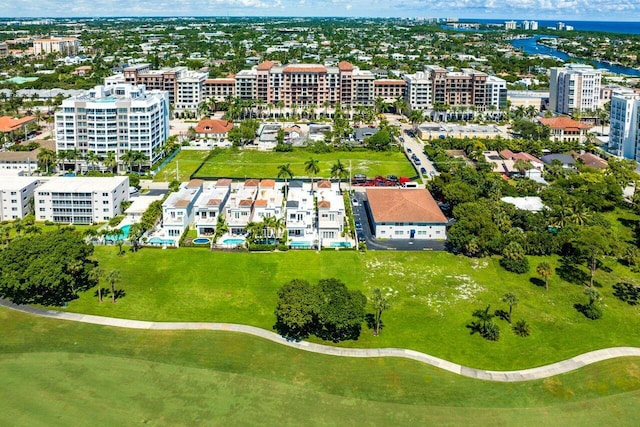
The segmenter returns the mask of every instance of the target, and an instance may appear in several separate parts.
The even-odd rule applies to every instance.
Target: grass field
[[[468,379],[408,360],[388,359],[349,359],[307,353],[248,336],[222,332],[192,331],[134,331],[39,318],[0,308],[0,322],[3,338],[0,342],[0,375],[4,381],[0,393],[0,424],[23,426],[91,425],[100,426],[145,424],[159,426],[218,425],[449,425],[634,425],[640,413],[640,359],[634,358],[613,360],[589,366],[575,372],[539,381],[503,384]]]
[[[518,275],[506,272],[492,259],[472,259],[447,253],[393,252],[335,252],[291,251],[284,253],[219,253],[193,247],[171,250],[148,249],[118,257],[113,247],[96,247],[96,255],[105,270],[120,268],[125,296],[115,304],[98,304],[92,290],[69,304],[70,311],[118,317],[150,320],[217,321],[249,324],[271,330],[275,319],[276,290],[284,283],[294,278],[304,278],[312,282],[329,277],[341,278],[350,288],[363,290],[368,295],[372,287],[393,287],[399,294],[383,317],[384,327],[381,336],[375,337],[365,328],[359,340],[341,343],[345,346],[410,348],[473,367],[489,369],[521,369],[553,362],[595,349],[613,346],[640,346],[640,336],[637,332],[639,309],[623,303],[612,296],[611,285],[622,279],[637,282],[637,278],[610,260],[611,271],[598,270],[597,278],[602,287],[604,317],[596,321],[588,320],[573,308],[573,304],[586,301],[582,286],[562,281],[557,275],[551,278],[548,292],[530,280],[535,274]],[[515,337],[506,321],[498,321],[502,331],[502,339],[492,343],[470,333],[466,326],[472,319],[471,312],[490,304],[492,310],[509,308],[499,300],[507,292],[514,292],[520,300],[513,313],[513,320],[524,319],[531,323],[532,335],[526,338]],[[534,267],[541,259],[531,258],[530,262]]]
[[[252,177],[257,178],[277,178],[278,166],[289,163],[295,177],[309,176],[304,170],[304,163],[312,157],[318,160],[320,170],[318,177],[329,178],[332,165],[339,159],[347,168],[351,160],[352,174],[361,173],[371,177],[378,175],[415,176],[416,172],[403,153],[395,152],[380,152],[360,151],[348,152],[338,151],[330,153],[316,154],[300,149],[287,153],[250,151],[242,151],[229,149],[222,151],[213,158],[207,161],[197,173],[197,177],[229,177],[241,179]],[[161,181],[174,179],[176,175],[176,163],[179,168],[179,175],[181,181],[186,181],[196,170],[208,155],[208,151],[185,151],[180,153],[161,171],[156,175],[155,179]]]

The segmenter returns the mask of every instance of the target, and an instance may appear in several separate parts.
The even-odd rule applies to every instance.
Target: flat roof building
[[[21,219],[31,212],[30,201],[38,184],[38,179],[30,177],[11,177],[3,176],[0,180],[0,221]]]

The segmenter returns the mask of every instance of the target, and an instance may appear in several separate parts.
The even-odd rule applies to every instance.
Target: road
[[[400,142],[404,148],[406,154],[416,169],[418,175],[422,178],[423,182],[426,182],[434,176],[439,175],[433,163],[424,153],[424,144],[417,138],[411,136],[406,132],[411,130],[411,128],[403,128]],[[416,165],[414,160],[411,159],[414,153],[420,161],[420,165]],[[423,167],[427,172],[423,174],[421,171]]]

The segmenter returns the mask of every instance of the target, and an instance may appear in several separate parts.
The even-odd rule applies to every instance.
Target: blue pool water
[[[130,224],[124,226],[119,229],[122,230],[123,234],[121,237],[117,237],[123,240],[126,240],[129,234],[129,231],[131,226]],[[115,241],[117,236],[113,235],[105,235],[105,240]]]
[[[340,248],[344,247],[345,248],[349,248],[351,247],[351,243],[349,242],[332,242],[330,245],[330,247],[335,248]]]
[[[234,238],[230,238],[223,240],[223,243],[229,245],[238,245],[244,243],[244,239]]]
[[[170,239],[163,239],[158,237],[154,237],[148,240],[149,245],[150,244],[157,245],[174,245],[175,241]]]
[[[210,243],[210,239],[208,238],[197,238],[193,240],[194,245],[195,244],[208,244]]]
[[[312,245],[312,243],[307,241],[293,241],[295,242],[291,242],[290,246],[293,248],[304,248],[311,247]]]

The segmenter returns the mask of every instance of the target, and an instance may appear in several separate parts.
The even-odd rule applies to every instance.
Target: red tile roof
[[[338,66],[339,70],[344,71],[352,71],[354,68],[354,66],[350,63],[346,61],[342,61],[338,63]]]
[[[233,128],[234,124],[226,120],[208,119],[204,119],[199,122],[195,128],[195,132],[199,134],[226,134]]]
[[[207,202],[207,206],[216,206],[220,205],[221,201],[221,199],[209,199]]]
[[[245,187],[258,187],[260,181],[257,179],[247,179],[244,184]]]
[[[267,200],[262,199],[258,199],[254,202],[254,206],[258,207],[262,207],[267,206],[268,202]]]
[[[606,169],[608,166],[608,162],[598,156],[591,153],[585,153],[580,155],[576,156],[577,159],[581,159],[586,166],[597,169]]]
[[[553,117],[551,118],[538,118],[537,120],[544,125],[546,125],[553,129],[587,129],[591,128],[591,126],[574,120],[568,117]]]
[[[36,120],[35,117],[30,116],[22,117],[24,118],[15,119],[9,116],[2,116],[0,119],[0,132],[11,132],[19,129],[23,126],[31,122]]]
[[[414,222],[447,223],[447,219],[427,189],[420,189],[367,188],[366,193],[375,222]]]
[[[242,207],[250,206],[253,204],[253,200],[251,199],[244,199],[239,201],[238,205]]]
[[[200,187],[204,184],[204,180],[200,179],[192,179],[188,182],[187,187],[188,188],[196,188]]]
[[[331,188],[331,182],[327,180],[322,180],[317,182],[317,188]]]
[[[224,179],[219,179],[216,183],[216,187],[227,187],[231,185],[232,181],[233,180],[226,178],[222,178]]]
[[[261,63],[257,66],[258,71],[259,70],[269,70],[274,66],[278,64],[277,62],[273,61],[265,61]]]
[[[275,180],[271,179],[262,179],[260,182],[260,187],[263,188],[274,188],[275,186]]]
[[[327,208],[327,209],[331,207],[331,205],[330,201],[323,200],[318,202],[318,208]]]
[[[235,84],[236,80],[233,78],[217,78],[215,79],[207,79],[205,80],[205,84]]]

